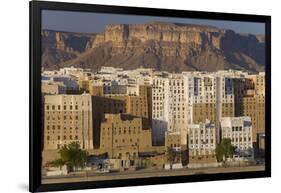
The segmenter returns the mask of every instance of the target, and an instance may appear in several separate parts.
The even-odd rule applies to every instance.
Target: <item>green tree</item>
[[[168,147],[167,152],[167,159],[170,165],[170,169],[172,169],[172,165],[179,159],[179,152],[174,149],[170,147]]]
[[[231,143],[231,139],[227,138],[223,138],[225,139],[222,139],[220,143],[217,145],[216,150],[216,157],[218,162],[222,162],[225,163],[226,159],[226,158],[231,156],[235,153],[235,149],[236,149]]]
[[[60,158],[50,163],[52,165],[60,168],[64,165],[66,165],[68,170],[71,171],[73,171],[79,167],[83,168],[85,165],[87,161],[88,156],[88,152],[83,150],[80,148],[80,144],[77,142],[73,142],[71,143],[63,146],[59,151]]]
[[[55,167],[59,167],[61,169],[64,164],[65,166],[65,162],[61,159],[58,159],[53,161],[48,163],[48,165],[54,166]]]

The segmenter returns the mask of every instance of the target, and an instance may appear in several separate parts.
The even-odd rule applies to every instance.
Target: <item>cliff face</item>
[[[94,36],[94,35],[83,34],[67,32],[60,32],[49,30],[42,30],[41,34],[42,40],[42,66],[48,69],[54,69],[58,67],[61,62],[67,61],[76,58],[82,53],[84,52],[88,44]]]
[[[68,53],[79,52],[80,54],[73,57],[65,58],[56,64],[59,66],[81,66],[91,68],[95,70],[103,66],[109,66],[122,67],[125,69],[133,69],[140,66],[151,67],[172,72],[178,72],[186,70],[201,70],[214,71],[222,69],[239,69],[253,71],[263,71],[265,61],[264,44],[261,36],[257,37],[253,35],[238,34],[230,30],[219,29],[215,27],[154,22],[145,24],[119,24],[109,25],[105,28],[104,32],[88,38],[80,49],[67,42],[74,42],[72,41],[56,41],[57,50],[63,50]],[[50,42],[49,46],[54,45]]]

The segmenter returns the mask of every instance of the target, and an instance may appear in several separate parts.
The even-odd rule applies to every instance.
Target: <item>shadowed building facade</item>
[[[137,96],[124,95],[112,94],[103,94],[103,86],[92,86],[91,91],[92,94],[98,94],[93,96],[94,112],[93,111],[94,117],[94,133],[96,134],[95,141],[95,149],[100,147],[99,143],[100,139],[100,125],[103,119],[105,114],[117,114],[124,113],[141,118],[142,120],[142,128],[151,128],[152,115],[151,100],[151,86],[139,86],[139,95]]]
[[[138,152],[142,152],[150,150],[152,145],[151,134],[151,129],[147,129],[143,128],[142,122],[141,118],[126,114],[105,114],[105,119],[101,122],[100,149],[105,151],[109,153],[109,157],[116,158],[124,156],[123,152],[127,151],[128,156],[133,157],[138,157]]]
[[[94,142],[93,121],[93,109],[92,96],[88,94],[84,94],[80,95],[46,95],[44,98],[44,117],[43,124],[44,135],[43,133],[44,140],[42,157],[43,165],[47,162],[58,158],[58,152],[61,147],[69,144],[72,142],[77,142],[80,144],[81,148],[88,151],[93,149]]]
[[[121,168],[134,169],[139,166],[139,152],[151,152],[152,144],[151,129],[143,129],[142,120],[140,117],[137,117],[126,114],[105,114],[104,120],[101,122],[100,129],[101,130],[100,137],[100,152],[104,152],[107,153],[110,159],[120,159],[121,163]]]
[[[252,132],[254,147],[257,147],[258,134],[263,134],[265,131],[265,77],[264,73],[260,73],[256,75],[249,75],[244,78],[236,79],[235,82],[235,116],[247,116],[251,117],[252,125]]]
[[[81,95],[46,95],[45,97],[44,112],[45,110],[44,123],[44,150],[60,149],[63,145],[68,144],[74,141],[78,141],[80,144],[82,149],[93,149],[93,123],[92,102],[90,94],[83,94]]]

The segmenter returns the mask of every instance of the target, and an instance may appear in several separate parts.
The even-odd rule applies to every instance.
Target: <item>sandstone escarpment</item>
[[[219,29],[212,27],[205,27],[193,25],[183,25],[160,23],[151,23],[147,24],[130,24],[132,25],[121,24],[109,25],[105,28],[104,33],[100,34],[96,44],[109,41],[111,41],[114,43],[127,41],[131,41],[135,39],[139,40],[142,42],[153,40],[151,41],[159,41],[181,43],[185,44],[188,43],[194,43],[199,44],[208,43],[212,42],[212,38],[215,39],[219,33],[223,32],[224,30]]]
[[[41,34],[42,46],[42,66],[46,68],[50,68],[52,69],[56,68],[59,63],[70,60],[76,58],[87,49],[87,44],[91,41],[94,36],[94,35],[74,33],[68,32],[62,32],[50,30],[42,30]]]
[[[88,38],[87,42],[84,46],[84,51],[79,50],[80,54],[68,60],[64,60],[56,65],[61,67],[70,65],[88,67],[95,70],[103,66],[109,66],[122,67],[126,69],[133,69],[140,66],[151,67],[161,70],[165,70],[173,72],[177,72],[185,70],[203,70],[212,71],[229,68],[253,71],[263,71],[265,62],[264,43],[261,36],[256,36],[248,34],[239,34],[232,31],[209,26],[192,25],[168,23],[153,22],[145,24],[114,24],[106,26],[103,32]],[[65,50],[69,53],[77,52],[77,47],[73,46],[69,49],[67,42],[59,36],[56,40],[57,50]]]

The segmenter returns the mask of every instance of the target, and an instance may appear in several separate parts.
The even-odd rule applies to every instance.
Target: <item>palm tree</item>
[[[174,149],[170,147],[167,147],[167,159],[170,165],[170,171],[172,168],[172,166],[178,158],[178,152]]]
[[[61,167],[64,165],[66,165],[68,170],[71,171],[73,171],[80,167],[82,168],[86,165],[88,154],[88,152],[83,150],[80,148],[80,144],[77,142],[73,142],[71,143],[63,146],[59,151],[60,158],[51,162],[50,164],[54,166],[62,168]]]
[[[218,162],[223,162],[224,166],[226,163],[226,158],[231,156],[235,153],[235,149],[236,149],[231,143],[231,139],[227,138],[225,138],[220,142],[221,143],[217,145],[216,150],[216,157]]]

